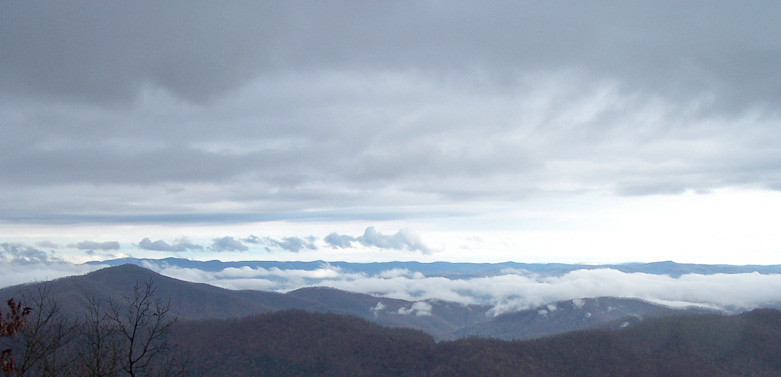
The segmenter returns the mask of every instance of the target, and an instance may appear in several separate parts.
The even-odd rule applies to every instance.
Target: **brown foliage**
[[[3,315],[0,315],[0,337],[11,337],[15,335],[20,331],[25,328],[25,317],[30,314],[31,308],[22,306],[22,303],[18,303],[12,298],[7,301],[9,311]],[[0,352],[0,369],[8,375],[14,371],[14,359],[11,347]]]

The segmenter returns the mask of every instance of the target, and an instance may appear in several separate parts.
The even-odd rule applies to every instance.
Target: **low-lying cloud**
[[[742,310],[781,304],[781,274],[740,273],[730,274],[721,273],[713,274],[688,273],[677,276],[658,274],[622,272],[611,268],[585,269],[551,275],[508,269],[486,276],[428,276],[421,272],[400,268],[394,268],[370,273],[351,271],[325,262],[314,268],[247,267],[230,267],[214,271],[182,267],[163,261],[146,260],[143,266],[164,275],[188,281],[205,283],[230,289],[252,289],[285,292],[305,287],[322,286],[413,302],[393,311],[397,314],[423,316],[431,314],[430,306],[424,301],[434,299],[466,304],[491,305],[490,314],[494,315],[517,310],[532,308],[558,301],[604,296],[637,298],[672,306],[693,305],[728,310]],[[79,265],[63,262],[55,253],[44,251],[22,243],[1,243],[0,251],[0,286],[47,280],[75,274],[82,274],[104,267],[100,265]],[[379,311],[388,309],[380,304],[372,310]],[[219,239],[228,245],[231,241]]]
[[[508,270],[493,276],[466,278],[453,278],[438,276],[426,276],[422,273],[398,269],[384,271],[374,274],[347,272],[325,263],[315,270],[297,270],[250,268],[229,268],[213,272],[150,263],[147,267],[166,275],[185,280],[207,283],[231,289],[260,289],[284,292],[308,286],[323,286],[384,297],[408,300],[418,303],[431,298],[467,304],[480,304],[493,306],[490,313],[494,315],[516,310],[532,308],[556,301],[605,296],[638,298],[668,305],[694,305],[728,310],[749,309],[781,302],[777,292],[781,291],[781,275],[752,273],[730,274],[686,274],[676,277],[643,273],[627,273],[608,268],[587,270],[578,270],[556,276],[546,276],[520,271]],[[425,315],[428,311],[422,303],[402,309],[399,314]]]
[[[423,301],[419,301],[412,304],[409,308],[403,307],[399,308],[397,313],[403,315],[428,316],[432,316],[431,312],[433,308],[431,304]]]

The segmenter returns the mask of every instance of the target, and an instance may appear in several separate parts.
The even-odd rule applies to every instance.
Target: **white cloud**
[[[387,279],[401,277],[406,277],[414,279],[421,279],[426,277],[420,272],[416,271],[414,272],[407,269],[396,268],[388,270],[385,270],[379,273],[379,277]]]
[[[431,316],[432,305],[426,302],[422,301],[418,301],[413,303],[409,308],[402,307],[398,309],[397,313],[403,315],[427,316]]]
[[[372,311],[374,315],[374,317],[377,317],[379,313],[385,309],[386,307],[380,300],[374,307],[370,308],[370,311]]]

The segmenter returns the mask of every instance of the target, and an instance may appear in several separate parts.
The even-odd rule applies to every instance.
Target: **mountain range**
[[[331,261],[311,261],[307,262],[293,261],[200,261],[178,258],[151,259],[143,258],[120,258],[96,262],[89,262],[85,264],[96,265],[117,266],[127,264],[145,266],[154,265],[197,269],[203,271],[217,272],[229,268],[240,268],[244,267],[255,268],[291,270],[315,270],[325,265],[333,266],[349,273],[364,273],[372,276],[389,270],[400,269],[422,273],[427,276],[440,277],[473,277],[497,275],[509,270],[514,270],[550,276],[555,276],[578,270],[610,269],[627,273],[641,273],[679,277],[685,274],[731,274],[746,273],[777,274],[781,273],[781,265],[717,265],[680,263],[668,261],[645,263],[606,264],[601,265],[552,263],[521,263],[517,262],[487,263],[423,262],[403,261],[362,263]]]
[[[598,297],[560,301],[492,317],[489,306],[459,304],[440,300],[407,301],[320,287],[302,288],[285,293],[227,289],[170,278],[130,263],[40,284],[28,284],[0,289],[0,298],[16,297],[24,302],[42,291],[59,303],[65,316],[82,316],[91,299],[121,301],[139,284],[152,283],[156,300],[166,303],[177,318],[167,339],[185,350],[190,359],[189,370],[192,376],[621,376],[781,376],[781,311],[761,308],[733,316],[695,308],[675,309],[632,298]]]
[[[151,281],[155,284],[157,298],[170,303],[172,313],[182,319],[235,318],[251,315],[293,309],[353,316],[385,326],[418,329],[431,335],[437,340],[450,340],[468,336],[494,337],[501,339],[527,339],[547,336],[570,331],[636,322],[640,318],[702,312],[702,309],[691,308],[675,309],[631,298],[586,298],[543,305],[538,308],[513,312],[495,317],[490,315],[491,306],[485,305],[468,305],[440,300],[409,301],[321,287],[307,287],[284,293],[253,290],[231,290],[202,283],[193,283],[164,276],[134,264],[123,264],[82,275],[63,278],[46,283],[50,295],[58,300],[64,312],[76,315],[87,306],[89,299],[105,300],[126,295],[135,284]],[[34,283],[0,289],[0,298],[28,297],[34,294]]]

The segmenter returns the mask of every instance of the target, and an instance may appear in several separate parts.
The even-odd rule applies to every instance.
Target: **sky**
[[[509,2],[425,1],[356,2],[274,1],[235,2],[147,1],[119,2],[84,1],[36,2],[11,0],[0,2],[0,259],[7,265],[88,261],[125,257],[254,260],[521,262],[614,263],[670,260],[694,263],[781,264],[781,73],[781,3],[774,1]]]

